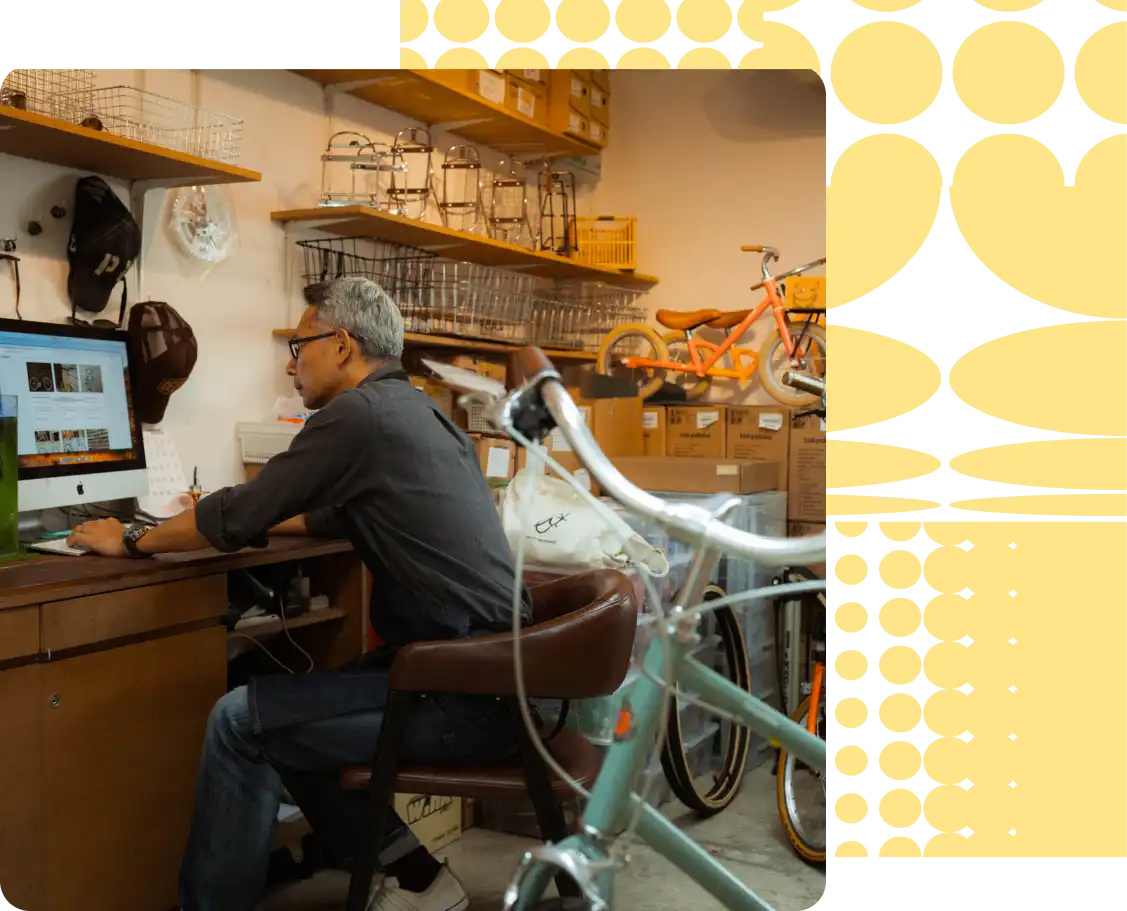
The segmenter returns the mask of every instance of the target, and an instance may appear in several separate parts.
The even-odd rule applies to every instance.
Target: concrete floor
[[[814,905],[821,897],[826,881],[822,870],[809,867],[793,854],[779,823],[775,799],[775,780],[767,763],[747,773],[737,800],[719,815],[702,821],[676,803],[665,811],[778,911],[801,911]],[[440,853],[463,881],[471,897],[471,911],[500,911],[502,893],[526,847],[533,843],[524,838],[473,828]],[[649,848],[639,844],[632,849],[632,864],[617,880],[616,908],[624,911],[703,911],[720,907],[714,899]],[[345,874],[327,870],[311,879],[280,890],[263,904],[261,911],[341,911],[348,885]]]

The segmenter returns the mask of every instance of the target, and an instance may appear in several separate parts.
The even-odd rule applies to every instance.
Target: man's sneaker
[[[397,880],[392,877],[387,877],[372,897],[368,906],[368,911],[464,911],[469,905],[469,897],[461,883],[445,862],[441,868],[433,883],[423,892],[419,893],[400,888]]]

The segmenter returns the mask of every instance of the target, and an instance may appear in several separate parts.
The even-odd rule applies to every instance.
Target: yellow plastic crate
[[[572,258],[582,263],[633,272],[636,268],[636,216],[576,216],[577,249]]]

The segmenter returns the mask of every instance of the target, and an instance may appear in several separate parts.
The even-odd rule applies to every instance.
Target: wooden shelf
[[[291,631],[301,628],[337,620],[348,616],[348,612],[340,609],[330,608],[324,608],[314,611],[309,611],[295,618],[288,619],[284,622],[279,618],[263,622],[257,622],[242,628],[238,628],[228,634],[229,638],[243,636],[255,639],[260,639],[283,633],[287,630]]]
[[[404,336],[405,346],[437,350],[452,350],[473,352],[510,354],[519,349],[521,345],[508,343],[406,332]],[[547,356],[554,360],[594,361],[597,355],[593,352],[564,349],[542,349]],[[294,335],[295,329],[273,329],[273,337],[288,339]]]
[[[62,166],[129,181],[148,181],[154,186],[171,187],[260,181],[261,176],[258,172],[159,147],[7,106],[0,106],[0,153]]]
[[[591,156],[601,154],[600,146],[559,133],[516,112],[495,104],[474,93],[447,83],[451,74],[465,71],[436,71],[446,75],[437,77],[433,70],[292,70],[324,86],[348,84],[349,94],[431,126],[438,125],[461,137],[503,152],[520,152],[531,156],[564,157]]]
[[[341,206],[272,212],[272,219],[286,223],[307,223],[318,230],[343,237],[374,238],[432,251],[444,257],[491,267],[515,269],[538,277],[562,280],[597,282],[640,290],[647,290],[658,283],[659,279],[649,275],[584,264],[551,253],[535,251],[518,245],[394,215],[363,206]]]

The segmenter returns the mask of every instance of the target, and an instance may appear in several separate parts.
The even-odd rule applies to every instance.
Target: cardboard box
[[[448,845],[460,837],[462,830],[462,798],[440,797],[416,794],[395,794],[394,809],[428,851],[433,852]]]
[[[643,407],[642,420],[644,449],[642,453],[646,456],[665,456],[667,443],[666,407],[661,406]]]
[[[701,458],[643,457],[639,458],[616,458],[611,461],[632,484],[649,491],[677,493],[722,493],[749,494],[777,489],[778,464],[762,461],[742,461]]]
[[[560,431],[556,428],[543,442],[544,447],[559,464],[589,490],[597,496],[598,492],[597,486],[564,438]],[[589,405],[579,401],[578,390],[568,389],[569,395],[576,400],[581,413],[589,430],[593,430],[592,410]],[[528,452],[522,447],[518,447],[516,457],[516,472],[521,471],[527,466]],[[545,468],[550,477],[558,477],[550,468]]]
[[[508,87],[508,81],[504,74],[490,70],[471,71],[470,82],[470,90],[484,99],[496,105],[503,107],[507,105]]]
[[[426,394],[446,417],[454,419],[455,406],[453,390],[435,380],[423,377],[411,376],[410,381],[413,386]]]
[[[727,406],[678,406],[667,406],[667,441],[666,453],[668,457],[726,459],[727,422],[726,417]]]
[[[726,458],[743,460],[758,459],[776,462],[781,466],[779,489],[786,491],[789,471],[789,448],[791,413],[785,406],[728,406]]]
[[[597,121],[592,119],[588,124],[588,139],[593,143],[601,148],[605,148],[609,143],[609,131],[605,126]]]
[[[591,70],[591,80],[594,85],[609,93],[610,89],[610,70]]]
[[[825,523],[797,522],[787,522],[787,537],[802,537],[820,534],[825,532]],[[816,577],[825,578],[826,568],[825,562],[807,566]]]
[[[639,396],[624,398],[582,399],[578,401],[579,406],[591,409],[589,425],[600,448],[608,458],[623,457],[641,457],[646,453],[643,426],[643,415],[644,401]]]
[[[471,434],[478,456],[480,466],[487,481],[491,486],[504,486],[514,476],[516,463],[516,444],[511,440],[498,436],[489,436],[477,434]]]
[[[505,363],[499,363],[467,355],[459,355],[450,360],[453,366],[472,371],[497,381],[504,385],[506,383],[507,369]],[[477,405],[468,412],[456,404],[452,405],[453,419],[458,426],[472,432],[492,433],[496,429],[486,421],[484,406]],[[456,398],[452,395],[452,401]]]
[[[569,70],[552,70],[549,77],[548,100],[548,123],[551,129],[587,138],[590,131],[590,83]]]
[[[468,355],[458,355],[452,359],[451,364],[456,367],[472,371],[505,384],[507,377],[507,367],[505,363],[485,359]]]
[[[590,115],[591,119],[607,127],[610,125],[609,112],[610,93],[596,86],[592,86],[590,90]]]
[[[505,71],[507,73],[518,78],[523,82],[543,87],[546,91],[548,84],[549,69],[510,69]]]
[[[548,121],[548,105],[546,88],[538,84],[529,83],[509,74],[507,94],[505,105],[507,109],[538,124],[547,125]]]
[[[788,521],[825,523],[826,471],[826,435],[825,422],[815,415],[810,415],[792,422],[790,431],[788,493]]]

